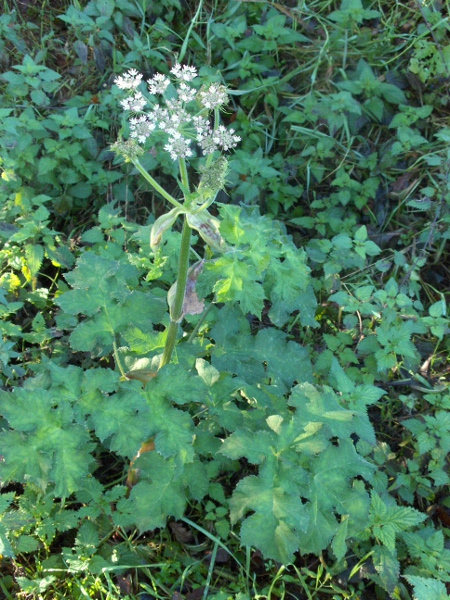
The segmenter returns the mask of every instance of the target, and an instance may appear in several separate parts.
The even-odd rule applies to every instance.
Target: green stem
[[[189,194],[189,182],[187,169],[186,162],[184,158],[180,157],[179,160],[179,167],[182,183],[184,187],[188,192]]]
[[[164,366],[170,362],[175,345],[178,331],[179,323],[182,317],[182,312],[185,294],[189,262],[191,230],[187,222],[186,216],[184,220],[180,252],[176,290],[174,302],[171,312],[171,321],[168,328],[166,340],[163,355],[160,364],[160,368]]]
[[[136,168],[142,175],[152,186],[156,191],[177,208],[183,208],[183,205],[174,198],[150,175],[140,163],[138,158],[133,159],[133,163]]]
[[[170,362],[177,338],[179,323],[182,318],[189,264],[191,233],[191,229],[188,224],[186,216],[184,216],[178,271],[175,296],[173,306],[170,312],[171,320],[167,331],[167,335],[164,349],[159,368],[163,367]],[[180,173],[183,185],[189,192],[189,183],[185,159],[180,158],[179,163]]]
[[[208,314],[213,307],[214,306],[213,302],[211,302],[203,313],[201,317],[197,323],[195,327],[191,333],[188,339],[188,343],[191,343],[196,336],[200,328],[203,324]]]
[[[113,353],[115,361],[121,375],[125,380],[126,376],[126,375],[124,370],[119,356],[117,344],[115,339],[114,337],[113,344]]]

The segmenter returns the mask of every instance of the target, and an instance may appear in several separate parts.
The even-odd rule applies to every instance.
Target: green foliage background
[[[5,597],[60,598],[174,597],[196,593],[205,598],[295,597],[447,599],[450,579],[448,463],[450,425],[448,289],[450,280],[447,243],[450,229],[448,90],[450,67],[448,3],[341,0],[266,2],[103,0],[34,4],[5,2],[0,19],[0,308],[2,316],[0,415],[0,549],[3,573],[0,586]],[[109,145],[125,130],[113,77],[132,67],[150,77],[156,72],[167,73],[175,60],[195,65],[203,76],[227,85],[232,101],[223,118],[243,140],[231,159],[227,187],[215,208],[223,236],[234,252],[210,257],[198,283],[198,292],[213,304],[205,317],[187,316],[174,361],[153,377],[168,321],[166,294],[175,279],[180,235],[175,227],[155,254],[148,245],[151,225],[167,208],[131,166],[115,161]],[[175,167],[169,156],[150,147],[141,163],[167,190],[176,195]],[[125,485],[130,460],[141,475],[131,490]],[[155,449],[135,457],[142,443],[151,438]]]

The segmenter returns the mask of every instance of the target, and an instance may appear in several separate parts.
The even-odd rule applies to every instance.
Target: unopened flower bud
[[[199,187],[199,191],[204,200],[215,197],[219,190],[224,188],[226,181],[226,176],[228,169],[228,160],[223,156],[221,156],[208,167],[204,166],[200,166],[201,176]]]
[[[110,146],[111,151],[112,151],[124,158],[125,162],[131,162],[140,156],[144,153],[144,149],[138,144],[136,140],[131,139],[124,141],[123,139],[119,138],[115,143]]]

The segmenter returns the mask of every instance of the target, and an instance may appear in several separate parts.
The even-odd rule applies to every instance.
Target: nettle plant
[[[266,558],[289,564],[295,552],[319,554],[327,548],[341,567],[350,547],[361,559],[371,555],[379,583],[392,592],[398,583],[399,565],[396,556],[396,535],[421,523],[425,516],[412,508],[398,507],[387,492],[387,478],[378,473],[372,454],[377,440],[366,409],[381,398],[383,391],[346,373],[335,357],[330,357],[329,377],[315,378],[307,344],[290,338],[282,329],[293,317],[305,329],[319,327],[315,319],[316,303],[305,252],[295,246],[282,225],[248,207],[218,204],[215,197],[226,182],[227,159],[221,154],[235,147],[240,138],[220,123],[220,112],[227,100],[226,88],[216,82],[202,81],[193,67],[176,65],[171,71],[176,81],[157,73],[145,88],[140,75],[133,69],[115,81],[129,95],[121,103],[127,112],[129,137],[113,146],[173,208],[149,226],[138,227],[126,222],[112,205],[100,210],[100,226],[85,233],[84,240],[92,243],[65,278],[71,287],[57,297],[56,327],[70,331],[71,365],[62,355],[44,359],[20,388],[0,392],[3,416],[1,478],[6,483],[24,483],[26,493],[16,496],[13,491],[2,495],[2,509],[7,511],[0,524],[0,537],[4,556],[49,547],[58,532],[79,527],[79,541],[89,529],[94,548],[83,554],[84,568],[98,571],[116,566],[118,549],[108,551],[106,527],[146,531],[164,527],[167,519],[203,514],[218,537],[226,540],[231,526],[240,523],[241,544],[258,548]],[[179,199],[165,190],[141,164],[145,150],[162,151],[161,144],[178,166]],[[44,526],[34,527],[50,499],[57,500]],[[66,566],[77,558],[69,548],[62,553]],[[113,482],[103,473],[110,464],[115,464]],[[183,220],[181,234],[173,229],[178,218]],[[208,520],[213,513],[221,516],[216,522]]]

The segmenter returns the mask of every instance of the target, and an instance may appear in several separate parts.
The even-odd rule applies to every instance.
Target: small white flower
[[[217,84],[212,84],[208,87],[204,86],[200,91],[198,95],[200,103],[206,108],[211,110],[217,107],[220,107],[228,102],[228,95],[225,86]]]
[[[172,159],[176,160],[179,158],[184,158],[188,157],[193,156],[193,151],[189,148],[190,140],[185,138],[178,132],[174,132],[169,138],[168,142],[163,148],[170,153]]]
[[[130,137],[137,139],[139,143],[144,144],[146,140],[151,134],[155,130],[156,124],[146,116],[144,115],[137,118],[130,119]]]
[[[184,107],[182,101],[178,100],[167,100],[166,105],[169,110],[170,114],[170,122],[173,127],[178,127],[186,123],[190,123],[192,120],[191,116]]]
[[[181,66],[178,62],[171,70],[171,72],[176,78],[186,82],[193,80],[197,75],[197,70],[194,66],[185,65]]]
[[[168,110],[159,106],[160,105],[156,105],[152,108],[152,112],[146,113],[150,120],[159,126],[159,128],[164,130],[170,122],[170,114]]]
[[[115,77],[114,83],[121,89],[136,89],[139,85],[141,83],[142,75],[138,73],[136,69],[131,69],[122,76]]]
[[[213,139],[217,146],[221,148],[226,151],[232,148],[236,147],[237,143],[241,140],[240,136],[234,135],[235,130],[233,129],[227,130],[224,125],[220,125],[213,133]]]
[[[149,91],[152,95],[163,94],[166,90],[169,84],[170,84],[170,80],[165,76],[163,74],[157,73],[151,79],[147,81]]]
[[[217,129],[197,138],[204,155],[210,154],[217,150],[221,149],[225,151],[235,147],[241,139],[240,137],[234,134],[234,129],[227,130],[222,124]]]
[[[186,103],[190,102],[191,101],[195,98],[196,94],[196,90],[190,87],[190,86],[183,82],[181,82],[178,89],[178,98],[182,101]]]
[[[197,116],[193,118],[193,122],[197,135],[197,142],[201,142],[204,137],[211,134],[212,130],[210,125],[209,120],[201,116]]]
[[[134,95],[127,98],[121,101],[120,103],[124,110],[129,110],[133,112],[138,112],[142,111],[146,104],[146,100],[140,91],[136,91]]]

